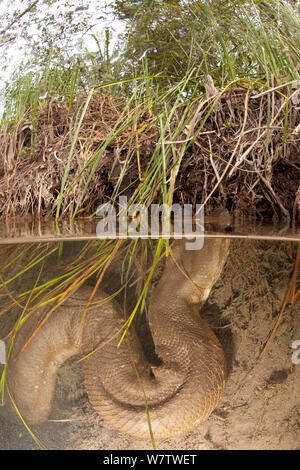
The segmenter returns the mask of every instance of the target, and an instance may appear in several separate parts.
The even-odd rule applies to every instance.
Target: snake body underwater
[[[172,255],[167,258],[164,271],[151,297],[147,316],[157,356],[160,360],[159,365],[154,366],[147,362],[142,348],[134,329],[130,327],[121,345],[117,347],[120,337],[117,333],[124,323],[123,311],[115,300],[109,300],[101,305],[90,307],[82,324],[81,320],[84,308],[92,292],[92,287],[83,285],[53,312],[22,352],[22,347],[49,310],[39,309],[25,322],[15,337],[6,372],[6,401],[0,413],[13,420],[20,422],[13,401],[27,424],[39,424],[48,418],[51,410],[58,370],[65,361],[75,355],[87,355],[100,345],[98,350],[83,360],[85,386],[90,400],[94,408],[105,421],[122,432],[139,437],[149,437],[149,427],[145,410],[145,396],[149,413],[152,430],[156,438],[172,437],[188,431],[206,419],[215,408],[223,392],[226,372],[225,359],[222,347],[210,327],[199,315],[199,309],[207,299],[212,287],[221,273],[228,254],[229,240],[220,238],[205,238],[203,249],[197,251],[185,250],[185,240],[176,240],[172,247]],[[92,302],[99,302],[107,297],[106,293],[98,290]]]

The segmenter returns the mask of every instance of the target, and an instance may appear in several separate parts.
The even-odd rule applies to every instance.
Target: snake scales
[[[86,389],[91,403],[103,419],[122,432],[139,437],[149,437],[149,430],[145,410],[145,392],[153,433],[157,438],[174,436],[189,430],[206,419],[216,406],[222,393],[225,379],[225,360],[222,348],[210,327],[199,315],[199,308],[206,300],[212,287],[220,275],[228,254],[229,239],[206,238],[202,249],[198,251],[185,251],[183,240],[175,241],[172,248],[172,256],[168,256],[163,274],[151,297],[148,315],[148,319],[155,346],[155,351],[161,361],[161,365],[155,367],[147,362],[135,332],[132,327],[117,350],[120,335],[107,342],[123,324],[123,313],[115,300],[109,300],[100,307],[94,306],[89,309],[82,326],[80,322],[83,310],[91,293],[91,288],[84,285],[55,310],[23,352],[19,353],[20,349],[47,312],[41,308],[26,321],[15,338],[7,369],[6,385],[27,424],[38,424],[47,419],[51,409],[58,369],[72,355],[87,354],[102,343],[103,347],[83,361]],[[8,397],[1,413],[14,420],[19,420],[14,407]],[[93,303],[108,296],[99,290]]]

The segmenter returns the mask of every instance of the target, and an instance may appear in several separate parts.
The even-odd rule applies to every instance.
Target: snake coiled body
[[[149,437],[149,429],[145,409],[145,396],[154,436],[158,438],[175,436],[189,430],[206,419],[216,406],[223,391],[226,371],[224,354],[220,344],[210,327],[199,315],[199,308],[206,301],[212,287],[220,275],[228,254],[229,239],[205,239],[204,246],[200,251],[185,251],[183,240],[175,241],[160,280],[151,297],[148,315],[148,320],[157,355],[162,365],[154,366],[148,363],[134,329],[130,328],[119,348],[117,346],[121,336],[117,333],[124,323],[123,312],[115,300],[103,301],[107,296],[106,292],[98,291],[82,325],[82,313],[92,291],[90,287],[83,285],[58,308],[54,311],[20,354],[20,349],[47,313],[44,309],[36,312],[24,323],[15,339],[7,369],[6,385],[7,389],[5,405],[1,411],[8,417],[20,420],[8,395],[8,391],[27,424],[38,424],[46,420],[51,410],[58,368],[69,358],[75,355],[87,355],[101,345],[98,350],[83,360],[86,390],[93,406],[103,419],[119,430],[137,437]]]

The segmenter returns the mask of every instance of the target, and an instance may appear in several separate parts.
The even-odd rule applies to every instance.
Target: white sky
[[[123,31],[125,26],[123,22],[113,20],[112,16],[107,16],[107,19],[99,19],[96,26],[93,30],[88,32],[85,36],[81,37],[81,33],[76,36],[74,36],[73,41],[68,43],[70,48],[74,47],[74,51],[76,54],[76,42],[82,37],[83,42],[89,52],[93,52],[97,51],[97,44],[90,34],[97,33],[98,37],[105,33],[104,32],[105,27],[109,26],[112,35],[111,46],[111,51],[116,41],[117,35]],[[20,61],[26,53],[24,41],[22,38],[22,33],[21,29],[18,29],[19,37],[9,47],[9,53],[7,56],[7,61],[0,56],[0,92],[3,87],[5,81],[9,79],[15,69]],[[40,11],[41,16],[46,11],[54,14],[56,18],[65,9],[63,1],[54,3],[50,8],[41,4]],[[101,9],[105,6],[111,4],[114,0],[93,0],[91,3],[91,8],[95,18],[99,17],[101,14]],[[4,29],[6,25],[1,20],[2,15],[12,6],[12,0],[0,0],[0,29]],[[26,6],[22,0],[14,0],[13,3],[14,8],[18,8],[22,13]],[[36,25],[32,24],[32,29],[31,33],[38,34],[38,30]],[[84,0],[78,0],[78,7],[85,4]],[[2,110],[0,101],[0,116]],[[8,70],[3,70],[5,66]]]

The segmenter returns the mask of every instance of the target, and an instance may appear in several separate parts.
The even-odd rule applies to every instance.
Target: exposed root
[[[32,125],[29,109],[21,122],[11,124],[0,132],[0,196],[1,200],[0,215],[7,216],[34,214],[42,217],[55,215],[64,176],[66,178],[60,213],[62,217],[93,214],[98,205],[116,198],[121,193],[130,198],[145,180],[145,175],[149,173],[161,156],[160,152],[154,152],[161,144],[156,115],[130,107],[125,99],[108,96],[94,95],[90,101],[81,123],[77,138],[72,142],[85,101],[78,96],[70,111],[66,102],[53,97],[41,104],[37,111],[35,129]],[[299,109],[293,104],[291,84],[271,88],[238,83],[236,87],[201,101],[197,100],[189,105],[190,115],[184,130],[175,143],[165,138],[165,145],[173,145],[173,158],[166,158],[166,184],[174,202],[200,204],[209,199],[210,208],[222,206],[237,214],[265,217],[295,217],[295,196],[299,187],[300,159],[299,146],[300,134],[296,130],[299,126]],[[161,202],[161,180],[153,179],[153,202]],[[181,161],[178,173],[174,159],[186,141],[190,143]],[[176,114],[182,113],[186,104],[181,104]],[[78,195],[85,194],[77,207]],[[124,108],[127,112],[120,121]],[[186,129],[192,130],[187,138]],[[65,173],[68,163],[70,169]]]

